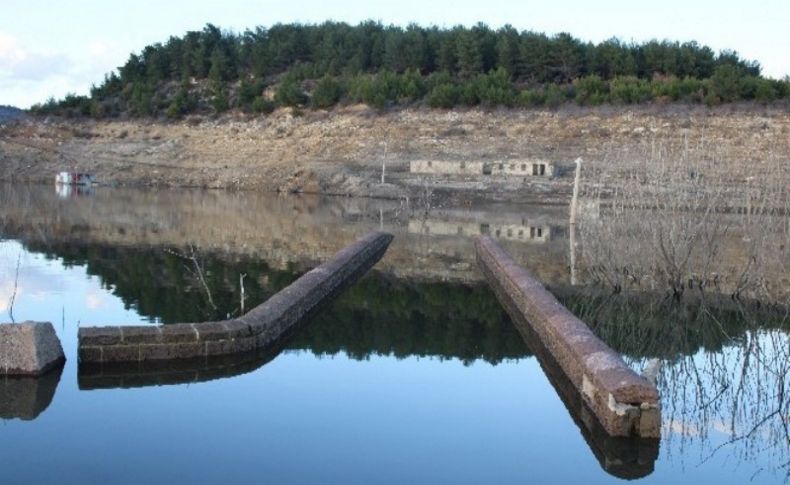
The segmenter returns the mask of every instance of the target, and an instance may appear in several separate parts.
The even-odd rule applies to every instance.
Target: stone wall
[[[484,275],[497,296],[516,322],[529,325],[554,358],[608,433],[614,436],[660,437],[660,406],[656,387],[628,367],[620,356],[594,335],[587,325],[578,319],[563,306],[537,281],[524,269],[517,264],[493,239],[483,236],[475,242],[478,263]]]
[[[216,322],[154,326],[129,326],[87,327],[79,329],[79,363],[142,362],[217,356],[248,352],[272,345],[298,323],[312,316],[320,307],[369,270],[385,253],[393,237],[387,233],[371,232],[366,236],[337,253],[331,260],[310,271],[262,304],[237,319]]]

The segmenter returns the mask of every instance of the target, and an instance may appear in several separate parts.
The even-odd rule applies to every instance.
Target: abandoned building
[[[410,173],[449,175],[464,175],[468,176],[483,175],[533,176],[552,177],[554,173],[554,163],[544,160],[508,160],[484,162],[480,161],[451,161],[429,160],[416,160],[410,162]]]

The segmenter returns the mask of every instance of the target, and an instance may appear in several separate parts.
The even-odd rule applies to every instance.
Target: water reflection
[[[505,205],[482,206],[474,209],[462,208],[433,209],[429,215],[396,201],[315,197],[280,197],[271,194],[210,191],[155,191],[97,188],[93,196],[59,199],[50,186],[5,186],[0,187],[0,231],[6,237],[21,240],[43,249],[47,244],[90,244],[95,247],[155,247],[187,252],[190,247],[203,254],[246,256],[265,261],[275,269],[308,268],[328,258],[337,250],[373,229],[383,229],[396,235],[396,242],[377,267],[395,276],[426,281],[481,281],[474,264],[471,236],[486,231],[498,235],[510,252],[522,262],[529,261],[542,280],[558,283],[567,281],[565,209],[557,207],[516,207]]]
[[[79,388],[83,390],[142,387],[183,384],[191,384],[238,376],[251,372],[265,365],[281,353],[283,347],[279,344],[268,349],[262,349],[247,353],[176,360],[160,361],[144,361],[133,363],[80,363],[78,378]]]
[[[400,359],[413,356],[460,360],[472,370],[478,361],[506,369],[513,361],[531,361],[530,339],[521,335],[477,274],[470,235],[484,232],[497,236],[510,253],[549,286],[550,290],[637,370],[652,356],[665,361],[659,380],[664,420],[660,462],[655,463],[658,445],[605,439],[575,394],[568,391],[543,357],[539,362],[602,468],[615,476],[667,479],[666,471],[686,462],[706,476],[729,477],[720,464],[739,464],[764,481],[785,475],[790,457],[788,433],[788,316],[781,300],[718,298],[715,291],[686,291],[681,299],[665,298],[667,290],[657,286],[649,291],[611,293],[630,273],[608,263],[616,260],[617,252],[604,254],[603,238],[589,239],[612,226],[612,237],[620,237],[628,260],[639,261],[638,245],[623,225],[588,225],[579,236],[579,282],[603,281],[595,290],[569,284],[569,243],[564,208],[524,208],[501,206],[433,210],[427,215],[389,201],[272,197],[260,194],[192,191],[158,192],[98,189],[87,197],[61,199],[48,187],[13,186],[0,189],[0,236],[19,241],[26,250],[95,275],[107,292],[98,292],[84,305],[100,305],[111,291],[124,306],[148,321],[165,323],[212,320],[240,313],[240,277],[243,273],[247,307],[261,302],[368,229],[382,227],[398,236],[378,269],[360,281],[317,318],[277,349],[262,354],[217,361],[187,362],[176,368],[79,369],[79,387],[84,389],[206,382],[196,389],[232,384],[263,365],[267,370],[293,355],[348,356],[361,361],[388,355]],[[21,302],[75,285],[72,280],[61,283],[54,274],[23,268]],[[180,256],[193,249],[205,273],[206,286],[196,279]],[[16,260],[15,251],[0,270],[0,311]],[[777,289],[787,277],[780,265],[764,273],[768,287]],[[736,235],[730,232],[718,254],[738,256]],[[106,312],[91,324],[119,324],[119,312]],[[650,290],[651,283],[631,286]]]
[[[657,383],[661,394],[665,446],[682,456],[684,449],[702,445],[699,460],[703,463],[720,454],[730,456],[737,463],[749,463],[766,460],[773,464],[764,470],[756,470],[758,475],[777,473],[787,476],[790,459],[790,312],[787,307],[742,302],[738,299],[715,297],[698,293],[695,301],[649,298],[644,295],[607,295],[586,291],[560,298],[571,310],[590,325],[596,333],[627,358],[634,367],[642,367],[647,358],[658,357],[665,362]]]
[[[9,419],[34,420],[50,406],[61,378],[63,368],[61,366],[37,378],[29,377],[0,376],[0,419]]]

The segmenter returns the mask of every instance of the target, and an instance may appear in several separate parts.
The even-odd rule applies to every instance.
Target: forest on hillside
[[[743,59],[734,51],[717,52],[696,42],[656,41],[630,44],[614,38],[597,44],[582,41],[564,32],[553,36],[504,26],[496,31],[481,23],[469,28],[460,26],[448,29],[410,25],[405,28],[368,21],[355,26],[344,23],[282,24],[234,33],[209,24],[202,29],[146,47],[92,88],[89,96],[68,95],[62,100],[51,99],[31,108],[32,113],[100,117],[181,117],[190,113],[211,114],[234,110],[266,114],[279,106],[291,106],[296,114],[303,108],[327,109],[339,104],[364,103],[381,110],[394,105],[426,105],[437,109],[463,106],[554,107],[571,102],[581,105],[685,102],[715,104],[745,100],[765,103],[790,99],[790,79],[776,80],[763,77],[758,62]]]

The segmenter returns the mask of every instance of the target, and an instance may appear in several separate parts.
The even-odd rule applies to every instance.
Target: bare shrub
[[[740,166],[724,159],[711,145],[672,151],[654,143],[640,153],[629,155],[612,154],[583,173],[581,193],[582,201],[578,228],[581,241],[581,261],[588,280],[609,285],[617,291],[633,286],[668,291],[678,298],[689,288],[710,288],[739,297],[743,295],[787,303],[790,292],[787,277],[790,258],[786,242],[790,240],[790,164],[772,154],[767,154],[763,163]]]

